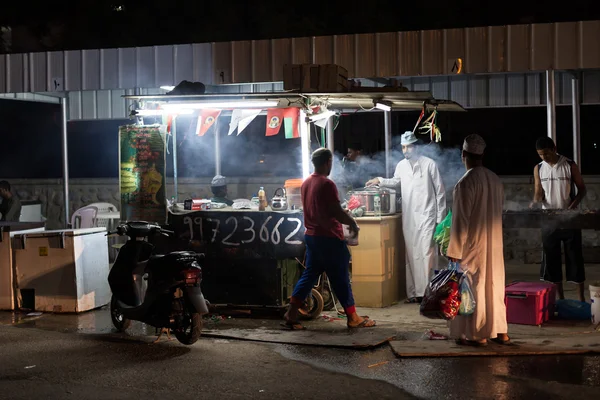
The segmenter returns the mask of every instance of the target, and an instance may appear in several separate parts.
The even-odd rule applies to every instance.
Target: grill
[[[551,210],[529,210],[527,211],[505,211],[503,214],[503,226],[505,229],[528,228],[551,228],[555,229],[559,228],[568,229],[585,229],[600,230],[600,210],[579,211],[561,210],[557,211]]]

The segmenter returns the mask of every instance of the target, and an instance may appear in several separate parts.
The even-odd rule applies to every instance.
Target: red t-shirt
[[[344,240],[342,224],[335,219],[330,213],[330,207],[332,203],[340,203],[338,192],[334,182],[322,175],[313,174],[302,183],[301,192],[304,217],[304,222],[306,230],[306,235],[313,236],[318,236],[335,237]]]

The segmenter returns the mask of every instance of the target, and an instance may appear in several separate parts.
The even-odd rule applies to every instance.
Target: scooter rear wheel
[[[111,298],[110,307],[111,319],[113,324],[118,332],[123,332],[129,328],[131,324],[131,320],[127,319],[123,316],[122,312],[114,295]]]
[[[175,330],[175,335],[179,342],[185,345],[191,345],[195,343],[200,338],[203,324],[201,314],[195,312],[191,313],[187,311],[184,315],[184,318],[186,318],[186,325],[181,329]]]

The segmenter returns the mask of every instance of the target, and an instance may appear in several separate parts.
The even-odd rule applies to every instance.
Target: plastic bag
[[[472,282],[470,277],[465,268],[462,272],[460,284],[460,288],[461,302],[459,310],[459,315],[471,315],[474,313],[476,305],[474,294],[472,290]]]
[[[420,314],[428,318],[451,320],[458,314],[461,301],[460,286],[460,282],[462,274],[454,263],[451,262],[448,268],[440,271],[432,278],[427,288],[420,307]]]
[[[452,214],[451,209],[447,215],[436,227],[434,235],[434,240],[440,247],[441,253],[446,256],[447,249],[449,244],[450,236],[451,223],[452,219]]]
[[[555,309],[558,314],[558,319],[573,320],[587,320],[592,319],[591,304],[570,299],[564,299],[560,300],[556,300]]]

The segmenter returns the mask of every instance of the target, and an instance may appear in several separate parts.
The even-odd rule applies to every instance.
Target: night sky
[[[137,46],[235,40],[309,36],[355,33],[397,31],[542,22],[552,22],[600,19],[600,7],[594,7],[595,1],[572,0],[567,3],[560,2],[470,1],[465,0],[445,1],[434,0],[422,1],[377,0],[368,2],[351,0],[291,1],[248,0],[244,1],[124,1],[89,0],[85,1],[51,1],[32,4],[25,2],[5,2],[0,13],[0,26],[25,26],[36,36],[35,49],[13,49],[13,51],[33,51]]]

